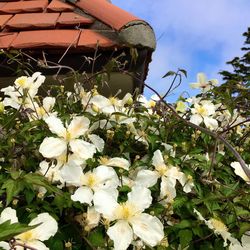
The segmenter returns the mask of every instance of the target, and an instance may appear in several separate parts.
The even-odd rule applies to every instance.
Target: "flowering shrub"
[[[0,249],[70,249],[113,249],[117,250],[136,249],[249,249],[250,241],[250,192],[249,188],[250,176],[250,166],[244,162],[250,162],[249,115],[238,107],[232,109],[229,102],[224,102],[224,93],[219,94],[216,80],[207,81],[202,73],[198,75],[198,82],[191,86],[202,89],[202,93],[192,98],[181,97],[174,105],[166,102],[157,94],[149,100],[140,95],[134,98],[128,93],[121,100],[115,97],[107,98],[99,94],[95,87],[87,93],[80,84],[76,84],[74,93],[64,91],[63,87],[54,87],[45,98],[38,95],[38,90],[46,78],[38,72],[29,77],[23,76],[16,79],[14,85],[1,90],[5,96],[0,103],[0,158],[1,162],[0,175]]]

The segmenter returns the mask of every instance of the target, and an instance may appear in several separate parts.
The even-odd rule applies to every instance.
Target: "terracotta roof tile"
[[[82,30],[78,43],[78,47],[96,48],[97,45],[102,48],[111,47],[118,45],[116,43],[103,35],[101,33],[93,31],[94,30]]]
[[[47,10],[47,11],[54,12],[72,11],[75,9],[74,6],[70,5],[59,0],[54,0],[48,5]]]
[[[0,15],[0,26],[1,30],[6,23],[12,16],[13,15]]]
[[[25,48],[66,48],[70,46],[75,47],[77,43],[79,38],[80,32],[79,30],[36,30],[32,31],[21,31],[11,45],[11,47],[18,49]]]
[[[26,13],[24,14],[16,14],[6,25],[7,28],[24,29],[44,28],[54,28],[56,24],[56,22],[60,14],[58,13]]]
[[[23,1],[9,2],[0,8],[0,12],[3,13],[19,13],[24,12],[22,13],[29,12],[43,12],[43,11],[46,7],[48,4],[48,0],[32,0],[30,1]]]
[[[79,15],[79,14],[72,12],[62,12],[57,22],[60,26],[72,25],[87,24],[91,24],[95,21],[93,19]]]
[[[78,7],[89,14],[97,18],[98,19],[111,27],[116,30],[120,30],[122,28],[127,24],[132,21],[141,20],[129,13],[112,4],[107,1],[101,0],[79,0],[74,4]]]
[[[16,37],[18,33],[13,32],[11,33],[1,33],[0,36],[0,48],[3,49],[8,49],[10,46],[12,42]]]

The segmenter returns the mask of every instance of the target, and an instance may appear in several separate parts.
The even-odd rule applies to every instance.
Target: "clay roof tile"
[[[108,25],[114,29],[119,31],[121,29],[129,23],[133,21],[137,21],[142,20],[120,8],[114,5],[107,1],[103,0],[80,0],[75,2],[75,5],[84,11],[98,19]]]

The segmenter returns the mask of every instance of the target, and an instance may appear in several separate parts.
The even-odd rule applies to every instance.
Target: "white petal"
[[[69,164],[65,164],[63,168],[61,170],[61,175],[65,182],[69,184],[77,186],[81,186],[81,176],[83,176],[83,172],[81,167],[77,165],[72,162]]]
[[[164,235],[163,226],[159,219],[157,217],[149,215],[145,213],[143,213],[139,215],[134,217],[133,218],[130,222],[131,222],[134,233],[140,238],[148,245],[152,247],[156,246],[163,239]]]
[[[59,136],[60,137],[64,137],[66,134],[66,129],[63,124],[61,120],[58,118],[54,116],[49,116],[49,117],[45,119],[45,121],[48,125],[51,132]]]
[[[45,97],[43,100],[43,108],[48,112],[54,107],[56,99],[53,97]]]
[[[118,198],[111,195],[107,192],[102,190],[98,190],[100,191],[95,192],[93,200],[94,200],[94,204],[96,211],[102,214],[103,214],[104,217],[112,221],[112,220],[116,219],[114,213],[115,210],[119,205],[116,200]]]
[[[67,150],[67,145],[64,139],[57,138],[51,137],[46,137],[40,146],[39,151],[44,157],[49,158],[55,158],[60,156],[63,152]]]
[[[96,153],[96,147],[94,145],[83,140],[77,139],[70,141],[70,145],[72,152],[78,155],[83,159],[85,159],[85,160],[93,157],[94,153]]]
[[[162,178],[161,185],[160,197],[161,199],[163,198],[167,198],[167,202],[172,202],[176,196],[176,190],[174,186],[169,181],[168,182],[166,178]]]
[[[98,151],[98,152],[102,152],[104,148],[105,143],[103,139],[97,135],[93,134],[89,134],[91,135],[88,135],[88,137],[93,144],[94,144]]]
[[[198,83],[202,84],[206,84],[207,83],[207,79],[205,74],[203,73],[198,73],[197,75],[197,79]]]
[[[110,167],[104,166],[99,166],[93,170],[93,172],[96,176],[99,181],[101,186],[105,185],[106,188],[112,187],[116,188],[119,184],[119,179],[114,169]]]
[[[150,190],[144,187],[140,186],[134,186],[133,188],[132,186],[132,191],[128,193],[128,201],[135,205],[141,211],[143,211],[151,205],[152,201],[151,193]]]
[[[109,159],[107,163],[105,164],[108,166],[118,167],[122,168],[126,170],[128,170],[130,165],[129,161],[123,158],[118,157],[114,157],[114,158]]]
[[[50,250],[43,242],[36,240],[37,241],[33,241],[27,244],[28,246],[33,247],[33,248],[39,250],[37,249],[42,250]],[[19,250],[23,250],[23,248],[22,248]],[[29,249],[28,247],[27,250]]]
[[[10,245],[6,242],[2,241],[0,243],[0,249],[3,248],[5,250],[9,250],[10,249]]]
[[[138,185],[140,185],[144,187],[148,188],[156,184],[157,180],[159,176],[158,176],[157,172],[149,170],[140,170],[137,174],[137,176],[135,180],[135,184]]]
[[[92,207],[88,207],[87,210],[87,215],[86,220],[87,224],[90,228],[94,228],[94,227],[98,226],[100,219],[101,218],[100,213],[97,212],[93,206]]]
[[[19,222],[18,221],[18,219],[16,215],[16,210],[9,207],[5,208],[1,213],[0,218],[0,224],[6,221],[10,220],[11,222],[11,224]]]
[[[36,225],[41,223],[43,223],[30,231],[34,232],[34,235],[36,235],[36,239],[43,241],[48,240],[50,237],[55,235],[58,229],[58,226],[56,220],[51,216],[47,213],[41,213],[28,224],[31,225]]]
[[[195,114],[190,117],[190,122],[194,124],[199,125],[201,124],[203,120],[201,116],[199,114]]]
[[[213,119],[215,118],[208,117],[204,117],[204,122],[207,128],[211,129],[209,130],[214,130],[218,128],[218,124],[217,120]]]
[[[239,162],[233,162],[229,165],[231,165],[232,168],[233,166],[235,174],[239,176],[244,180],[247,182],[249,182],[250,180],[249,178],[244,171],[241,166]],[[248,167],[250,171],[250,166],[248,166]]]
[[[93,198],[93,194],[92,190],[88,187],[81,187],[77,189],[73,195],[71,195],[71,199],[74,201],[78,201],[82,203],[86,203],[90,205],[91,205],[92,200]]]
[[[154,153],[152,160],[152,162],[153,166],[157,167],[158,166],[165,165],[164,160],[162,156],[162,154],[160,150],[156,150]]]
[[[114,225],[108,229],[107,233],[111,240],[112,239],[114,242],[114,250],[126,250],[129,246],[132,241],[133,237],[133,232],[131,228],[127,222],[122,220],[120,221],[119,221]]]
[[[68,129],[67,129],[73,139],[85,134],[86,131],[88,130],[90,122],[88,118],[81,116],[83,117],[74,117],[69,126]]]

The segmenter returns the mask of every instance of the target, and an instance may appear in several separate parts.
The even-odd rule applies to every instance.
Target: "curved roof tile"
[[[80,0],[74,3],[78,8],[79,8],[98,19],[108,25],[114,29],[118,31],[120,30],[130,22],[135,21],[142,21],[142,20],[122,9],[114,5],[107,1],[103,0]]]

